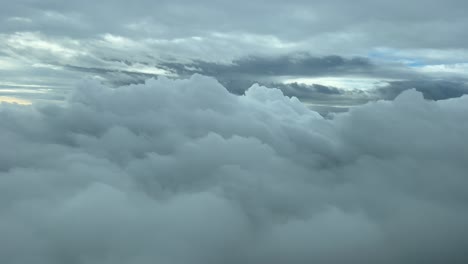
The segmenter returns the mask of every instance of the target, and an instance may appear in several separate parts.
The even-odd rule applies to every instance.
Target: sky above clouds
[[[53,99],[62,100],[76,81],[85,78],[94,78],[113,85],[140,83],[149,78],[158,76],[185,77],[198,73],[215,77],[237,94],[244,91],[254,82],[277,88],[289,83],[297,83],[314,95],[313,84],[341,89],[345,93],[336,100],[347,101],[351,98],[360,97],[357,103],[381,97],[372,90],[385,86],[394,93],[393,82],[436,82],[451,81],[466,91],[468,52],[464,39],[468,39],[468,20],[464,11],[467,7],[466,1],[373,1],[369,0],[349,1],[213,1],[90,1],[86,0],[77,2],[44,0],[40,1],[4,1],[0,13],[0,87],[2,96],[18,97],[27,100]],[[18,94],[9,90],[29,88],[29,93]],[[35,93],[38,88],[50,89],[48,93]],[[328,103],[304,97],[310,103]],[[355,94],[352,90],[368,91],[364,94]]]
[[[400,264],[468,264],[468,94],[468,27],[468,1],[448,0],[381,1],[377,0],[281,1],[277,0],[123,1],[0,0],[0,264],[79,264],[240,264],[312,264],[371,263]]]

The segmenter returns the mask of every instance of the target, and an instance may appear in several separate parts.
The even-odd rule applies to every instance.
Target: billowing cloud
[[[152,79],[143,84],[111,88],[94,81],[82,82],[65,104],[0,105],[0,263],[11,263],[229,263],[464,263],[468,261],[465,252],[468,241],[467,176],[468,97],[428,102],[418,91],[406,90],[393,101],[379,101],[355,108],[326,120],[294,98],[285,97],[280,90],[254,85],[241,96],[230,93],[214,79],[197,75],[185,80]]]

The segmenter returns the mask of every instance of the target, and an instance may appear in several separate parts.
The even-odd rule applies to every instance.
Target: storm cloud
[[[27,106],[1,103],[0,111],[0,262],[9,263],[215,263],[467,263],[465,251],[468,240],[467,188],[468,154],[468,96],[438,101],[425,100],[422,94],[414,90],[406,90],[393,101],[372,102],[325,120],[294,97],[285,97],[280,90],[254,85],[242,95],[233,95],[213,78],[197,75],[185,80],[151,79],[142,84],[111,88],[94,81],[82,81],[63,105],[40,103]]]

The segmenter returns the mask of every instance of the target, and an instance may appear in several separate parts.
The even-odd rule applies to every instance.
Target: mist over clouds
[[[151,79],[142,84],[111,88],[94,81],[81,82],[64,105],[46,103],[27,106],[2,103],[0,110],[0,263],[309,263],[467,263],[466,248],[468,243],[467,172],[468,97],[437,101],[424,100],[422,94],[414,90],[405,91],[393,101],[380,101],[353,108],[347,113],[337,114],[331,119],[324,119],[296,99],[284,96],[280,90],[253,85],[241,96],[230,93],[213,78],[196,75],[187,80]]]

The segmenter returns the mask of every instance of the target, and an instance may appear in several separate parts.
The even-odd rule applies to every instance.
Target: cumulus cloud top
[[[214,79],[196,75],[187,80],[153,79],[142,84],[111,88],[92,81],[82,82],[64,105],[40,104],[26,106],[2,103],[0,110],[0,262],[7,263],[281,263],[467,263],[465,251],[468,242],[467,178],[468,164],[468,116],[468,97],[429,102],[416,90],[405,91],[393,101],[380,101],[364,105],[326,120],[294,98],[284,97],[281,91],[254,85],[241,96],[231,94]]]

